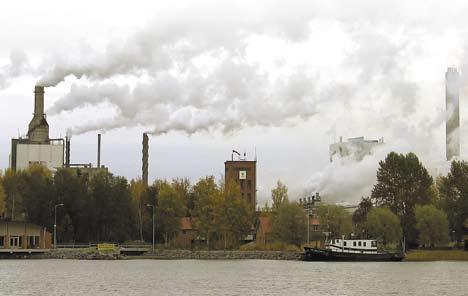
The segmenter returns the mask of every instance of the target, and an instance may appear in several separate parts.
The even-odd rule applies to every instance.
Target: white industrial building
[[[35,88],[34,113],[33,118],[29,125],[27,137],[15,139],[12,140],[10,159],[10,168],[14,170],[19,170],[28,168],[31,164],[40,164],[45,166],[52,170],[63,167],[64,163],[64,139],[53,139],[49,138],[49,128],[44,111],[44,87],[36,86]]]
[[[349,138],[344,142],[341,136],[339,142],[330,145],[329,150],[330,162],[333,162],[333,159],[339,157],[339,158],[350,157],[357,161],[361,161],[366,155],[370,155],[375,147],[384,143],[383,138],[381,138],[378,140],[367,140],[363,137]]]

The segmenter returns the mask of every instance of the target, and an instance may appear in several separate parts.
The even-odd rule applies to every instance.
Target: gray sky
[[[68,128],[73,130],[72,162],[96,162],[96,132],[103,132],[103,162],[115,173],[131,179],[141,175],[141,134],[146,131],[153,132],[150,141],[150,178],[188,177],[193,180],[206,175],[220,177],[232,149],[244,150],[252,160],[256,150],[258,159],[259,202],[264,203],[277,179],[285,180],[294,199],[307,190],[318,190],[333,200],[353,202],[370,193],[378,163],[389,151],[416,152],[434,175],[445,171],[444,74],[448,66],[458,66],[465,82],[467,35],[465,23],[468,7],[463,1],[452,1],[450,6],[441,1],[332,1],[268,1],[116,1],[79,1],[65,4],[61,1],[19,1],[3,3],[0,21],[0,103],[2,132],[0,138],[0,168],[7,168],[11,138],[26,133],[33,109],[33,88],[36,82],[46,86],[46,106],[52,137],[64,136]],[[347,137],[385,138],[387,144],[359,163],[348,160],[329,164],[328,147],[335,135]],[[465,101],[462,88],[461,121],[462,157],[466,156]]]

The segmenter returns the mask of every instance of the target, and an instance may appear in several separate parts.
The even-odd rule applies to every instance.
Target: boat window
[[[371,241],[371,245],[372,247],[376,247],[377,245],[376,241]]]
[[[348,242],[344,241],[344,246],[348,245],[347,244],[347,243]]]
[[[358,244],[358,246],[361,246],[361,241],[359,241]]]
[[[335,242],[335,240],[332,240],[332,244],[336,243]]]
[[[366,246],[366,242],[364,240],[363,245],[365,248]]]
[[[354,240],[353,245],[354,246],[356,246],[356,242]]]

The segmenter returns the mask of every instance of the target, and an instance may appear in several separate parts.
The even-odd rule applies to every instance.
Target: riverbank
[[[406,261],[462,261],[468,261],[468,251],[460,250],[412,250],[407,253]]]
[[[121,260],[144,259],[167,260],[243,260],[247,259],[268,260],[281,260],[296,261],[301,260],[302,252],[275,251],[255,251],[219,250],[201,251],[179,250],[156,249],[154,252],[149,252],[141,255],[129,256],[123,255],[116,252],[99,252],[94,249],[58,249],[36,256],[35,259],[64,259],[87,260]]]

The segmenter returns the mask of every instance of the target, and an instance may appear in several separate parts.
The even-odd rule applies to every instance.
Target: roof
[[[180,230],[195,230],[196,228],[196,226],[195,219],[191,217],[184,217],[180,218]]]
[[[272,228],[273,230],[272,224],[271,217],[265,216],[261,216],[259,219],[258,229],[263,233],[272,233]]]

